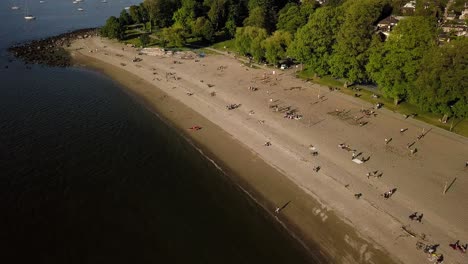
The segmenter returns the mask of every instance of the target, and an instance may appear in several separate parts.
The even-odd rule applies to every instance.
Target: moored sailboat
[[[29,14],[28,4],[27,0],[25,2],[25,14],[24,19],[27,20],[34,20],[35,18],[35,17]]]

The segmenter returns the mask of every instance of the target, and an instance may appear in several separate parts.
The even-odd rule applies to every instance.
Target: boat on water
[[[38,2],[40,3],[44,3],[46,2],[42,0],[40,1]]]
[[[18,10],[21,8],[18,6],[12,6],[11,9],[14,10]]]
[[[130,7],[126,7],[123,9],[128,10],[130,9]]]
[[[107,3],[107,0],[102,0],[101,3]]]
[[[24,19],[28,21],[33,20],[36,18],[30,14],[29,15],[28,2],[27,0],[25,2],[25,14]]]
[[[84,11],[84,9],[80,7],[81,8],[77,8],[78,11]]]

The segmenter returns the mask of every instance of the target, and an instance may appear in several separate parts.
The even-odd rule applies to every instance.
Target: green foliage
[[[121,11],[119,19],[119,23],[123,26],[129,25],[133,24],[133,21],[131,17],[125,9]]]
[[[131,7],[130,5],[129,13],[132,20],[133,21],[136,23],[143,23],[142,15],[140,10],[140,6],[132,5]]]
[[[258,62],[264,57],[265,53],[263,46],[263,42],[267,37],[267,33],[265,29],[257,27],[252,27],[248,26],[246,27],[241,27],[237,28],[236,35],[236,47],[242,54],[246,54],[250,53]]]
[[[119,20],[114,16],[110,16],[107,20],[105,25],[101,28],[100,32],[103,37],[106,37],[112,39],[122,39],[123,37],[123,28],[120,23]]]
[[[191,29],[192,25],[195,21],[200,11],[201,5],[201,4],[194,0],[182,0],[182,4],[180,8],[175,11],[173,16],[174,24],[175,25],[180,28],[184,29],[186,35],[187,34],[191,34]]]
[[[205,0],[205,6],[206,4],[209,8],[207,15],[210,21],[214,31],[221,29],[221,27],[225,24],[227,15],[227,0]]]
[[[313,70],[317,74],[322,75],[329,74],[329,61],[333,51],[332,47],[336,42],[336,35],[340,27],[341,21],[343,20],[341,8],[327,6],[317,9],[310,17],[308,23],[297,31],[295,38],[288,50],[289,55],[294,58],[305,64],[308,68]]]
[[[267,21],[266,12],[262,7],[256,7],[249,12],[249,16],[244,20],[244,26],[257,27],[261,28],[265,28],[266,26]]]
[[[267,38],[264,42],[265,53],[265,57],[269,63],[273,64],[277,64],[281,60],[286,58],[286,50],[292,41],[292,36],[289,32],[285,31],[275,31],[273,35]]]
[[[284,30],[290,32],[292,35],[296,32],[299,27],[301,27],[307,23],[307,18],[308,18],[307,14],[303,14],[300,7],[296,4],[291,3],[287,5],[279,12],[279,16],[277,25],[277,29],[280,30]]]
[[[172,20],[173,14],[176,8],[176,6],[173,0],[145,0],[143,4],[150,20],[152,25],[156,26],[158,28],[163,28],[172,25]]]
[[[422,110],[438,113],[452,115],[459,117],[468,117],[468,38],[462,37],[440,47],[433,46],[424,56],[421,63],[421,67],[414,86],[414,90],[409,93],[410,98],[412,102],[417,104]]]
[[[195,36],[200,37],[202,37],[204,40],[211,41],[213,40],[214,32],[214,28],[209,20],[204,17],[198,17],[192,26],[192,32],[193,30]]]
[[[374,25],[381,15],[382,10],[386,3],[386,0],[362,0],[360,1],[352,1],[344,3],[346,5],[345,19],[336,37],[337,42],[334,46],[334,51],[330,61],[330,71],[334,76],[346,78],[352,82],[360,82],[367,81],[368,77],[366,73],[365,66],[368,61],[368,49],[371,43],[372,36],[374,32]]]
[[[185,30],[177,26],[172,26],[174,27],[167,28],[163,28],[159,36],[163,47],[180,47],[184,45],[185,41]]]
[[[248,6],[249,10],[249,15],[244,21],[244,26],[251,26],[265,28],[269,32],[273,32],[275,29],[277,19],[278,3],[274,0],[249,0]],[[286,1],[282,1],[283,3]]]
[[[395,27],[388,40],[382,45],[376,45],[371,49],[371,53],[368,64],[366,67],[368,72],[372,79],[376,81],[382,91],[385,95],[394,99],[396,103],[406,98],[408,91],[412,89],[412,85],[416,78],[424,54],[432,47],[436,45],[436,35],[435,24],[430,18],[414,16],[403,20]]]

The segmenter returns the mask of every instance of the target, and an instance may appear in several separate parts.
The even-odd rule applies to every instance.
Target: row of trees
[[[350,0],[334,5],[330,5],[316,8],[312,5],[289,3],[279,13],[276,29],[272,34],[268,34],[268,27],[246,26],[238,28],[236,34],[236,46],[240,52],[251,55],[258,61],[265,60],[269,63],[276,64],[287,56],[293,58],[318,75],[329,75],[347,80],[352,83],[376,83],[385,97],[392,98],[396,104],[402,101],[407,101],[427,111],[461,117],[468,117],[468,38],[461,37],[443,45],[438,44],[437,12],[431,12],[426,16],[412,16],[402,19],[387,38],[376,30],[377,22],[391,13],[392,7],[391,2],[386,0],[363,0],[357,1]],[[306,11],[309,15],[305,21],[303,15]]]
[[[437,20],[448,0],[417,1],[417,5],[415,15],[401,20],[391,33],[387,40],[376,31],[376,25],[379,20],[399,11],[399,7],[406,1],[398,0],[330,0],[322,7],[314,0],[146,0],[142,5],[132,7],[118,18],[110,18],[103,29],[104,35],[119,38],[119,30],[111,30],[128,23],[148,23],[164,45],[176,46],[183,45],[188,38],[199,38],[209,42],[218,34],[235,38],[236,47],[240,53],[252,55],[256,60],[276,64],[287,57],[293,58],[318,75],[331,75],[338,78],[342,78],[352,83],[376,83],[385,97],[394,98],[396,103],[406,100],[426,110],[439,113],[464,117],[468,116],[467,66],[468,43],[466,38],[457,39],[445,45],[438,45],[437,36]]]

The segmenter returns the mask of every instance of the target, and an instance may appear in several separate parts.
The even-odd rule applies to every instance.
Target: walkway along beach
[[[317,244],[333,263],[426,263],[429,256],[416,248],[416,243],[439,244],[436,253],[443,254],[447,263],[466,263],[466,255],[450,248],[449,244],[459,239],[464,243],[468,240],[468,230],[465,225],[468,218],[468,169],[464,166],[468,155],[468,139],[372,106],[362,101],[295,78],[293,69],[285,71],[248,68],[232,57],[220,55],[182,59],[176,56],[158,56],[140,55],[138,50],[113,41],[96,37],[75,40],[68,49],[77,63],[102,71],[127,87],[129,92],[186,134],[224,169],[239,177],[232,177],[307,246]],[[422,221],[413,221],[408,216],[415,212],[424,213]],[[195,126],[203,128],[198,130],[188,129]]]

